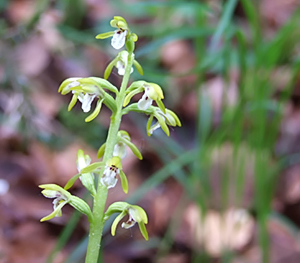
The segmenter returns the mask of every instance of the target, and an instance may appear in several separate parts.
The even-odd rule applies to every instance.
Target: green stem
[[[94,199],[93,212],[93,220],[90,224],[89,238],[85,263],[97,263],[100,249],[100,245],[102,236],[103,229],[105,221],[103,219],[105,207],[108,191],[107,187],[103,186],[98,179],[98,184],[97,193]],[[133,62],[132,53],[129,53],[128,58],[128,62],[125,71],[120,90],[116,97],[117,111],[111,115],[111,121],[106,142],[106,146],[103,161],[105,164],[107,160],[112,159],[114,147],[116,143],[117,135],[121,123],[123,102],[126,94],[126,88],[128,84],[131,69]]]

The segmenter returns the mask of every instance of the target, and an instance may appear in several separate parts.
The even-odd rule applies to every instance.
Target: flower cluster
[[[112,214],[116,213],[120,213],[115,219],[112,225],[111,229],[111,233],[114,237],[116,229],[116,228],[119,222],[127,215],[129,216],[128,220],[125,222],[123,222],[121,226],[126,229],[133,227],[137,222],[138,224],[141,232],[143,236],[147,241],[148,239],[148,234],[146,229],[144,225],[148,223],[148,220],[146,212],[140,207],[135,205],[131,205],[125,202],[116,202],[109,206],[104,216],[104,220],[107,220]]]
[[[48,198],[54,198],[53,203],[53,212],[47,216],[42,218],[41,222],[52,219],[52,218],[56,217],[60,217],[62,214],[62,208],[67,204],[69,204],[74,207],[74,208],[87,216],[90,222],[94,219],[93,218],[89,205],[86,202],[79,198],[75,196],[70,194],[69,192],[57,185],[53,184],[46,184],[38,186],[43,189],[42,193],[43,195]]]
[[[182,126],[178,117],[173,111],[166,109],[162,101],[164,97],[163,90],[158,84],[140,80],[133,82],[128,88],[128,80],[134,66],[140,75],[143,75],[143,69],[136,59],[133,51],[138,38],[136,34],[132,33],[125,19],[116,15],[110,23],[116,30],[96,35],[97,40],[112,37],[111,45],[118,50],[125,46],[127,50],[121,50],[117,55],[108,65],[104,73],[104,78],[93,77],[83,78],[78,77],[66,79],[60,86],[58,91],[63,95],[71,93],[72,97],[68,107],[69,112],[79,100],[83,112],[87,113],[91,111],[94,101],[96,105],[94,109],[84,120],[88,122],[96,118],[100,112],[103,104],[112,112],[111,119],[111,124],[107,141],[102,144],[98,151],[97,158],[103,158],[102,161],[92,163],[91,159],[82,149],[78,150],[76,162],[78,173],[71,178],[63,188],[54,184],[41,185],[43,195],[48,198],[54,198],[53,205],[53,212],[40,221],[49,220],[56,216],[61,216],[63,206],[69,204],[79,211],[87,215],[90,222],[98,224],[92,221],[98,216],[97,212],[92,213],[88,204],[68,191],[78,178],[82,184],[96,200],[103,198],[102,193],[107,196],[108,189],[114,188],[120,178],[123,191],[128,194],[128,180],[123,170],[122,161],[126,156],[128,147],[139,160],[143,158],[141,153],[131,140],[129,133],[119,129],[122,116],[132,111],[148,115],[147,130],[148,137],[160,127],[169,137],[169,126]],[[111,232],[114,236],[118,223],[127,215],[129,219],[121,224],[126,229],[132,227],[137,223],[144,238],[148,241],[148,234],[145,226],[148,222],[147,215],[141,207],[123,202],[114,202],[107,210],[103,218],[98,217],[101,225],[104,218],[105,222],[113,213],[119,213],[112,225]],[[118,70],[118,74],[124,77],[120,90],[107,81],[114,67]],[[129,104],[134,96],[140,94],[138,102]],[[95,177],[99,186],[95,187]],[[153,124],[154,117],[157,121]]]

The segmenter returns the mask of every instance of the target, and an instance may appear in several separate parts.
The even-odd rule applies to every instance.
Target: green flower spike
[[[133,42],[136,42],[138,38],[136,34],[130,32],[129,28],[125,19],[119,16],[115,16],[113,20],[111,20],[110,25],[113,27],[117,28],[117,30],[99,34],[95,37],[98,39],[105,39],[111,37],[113,37],[111,41],[111,45],[117,50],[123,47],[126,42],[127,45],[127,42],[131,42],[129,45],[130,47],[130,44],[135,44]]]
[[[103,175],[100,180],[102,185],[107,187],[108,189],[111,188],[115,187],[116,184],[118,179],[115,177],[118,175],[120,176],[122,188],[127,195],[128,191],[128,181],[125,174],[122,169],[121,157],[115,156],[106,162],[106,164],[104,170]]]
[[[138,224],[141,232],[143,236],[147,241],[148,239],[148,234],[145,226],[148,222],[148,220],[146,212],[140,207],[135,205],[131,205],[125,202],[116,202],[109,206],[104,216],[104,220],[107,220],[112,214],[116,213],[120,213],[116,218],[113,223],[111,227],[111,233],[113,237],[115,234],[116,228],[119,222],[127,215],[129,215],[129,219],[125,222],[123,222],[121,226],[126,229],[133,227],[137,222]]]
[[[125,98],[123,105],[125,107],[129,102],[133,96],[139,93],[144,91],[144,93],[142,97],[138,102],[138,108],[141,110],[146,110],[152,105],[153,99],[164,114],[166,113],[165,107],[161,100],[164,98],[163,92],[160,86],[154,83],[150,83],[143,81],[136,81],[131,84],[131,85],[127,90],[127,95]]]
[[[61,211],[64,205],[69,204],[75,208],[77,210],[82,213],[87,215],[90,222],[92,221],[92,214],[90,208],[86,202],[79,198],[70,194],[70,193],[61,187],[55,184],[46,184],[38,186],[43,189],[42,193],[43,195],[48,198],[54,198],[53,203],[53,212],[40,220],[41,222],[49,220],[55,217],[59,217],[62,215],[62,211]]]
[[[163,113],[159,108],[153,107],[154,109],[148,120],[147,125],[147,132],[148,136],[151,136],[155,130],[161,127],[164,132],[169,136],[169,129],[167,125],[175,127],[176,126],[181,126],[181,123],[178,117],[173,111],[166,109],[166,113]],[[157,120],[157,122],[153,125],[151,126],[153,119],[154,116]]]
[[[120,52],[115,59],[111,61],[105,70],[104,74],[104,78],[107,79],[110,75],[113,68],[114,67],[116,67],[118,69],[118,73],[119,75],[123,75],[125,74],[125,70],[128,60],[128,55],[129,55],[128,51],[124,50]],[[143,70],[140,64],[135,60],[133,60],[133,63],[136,68],[141,75],[143,75]],[[133,72],[133,68],[131,68],[131,73]],[[130,56],[134,57],[134,53]]]

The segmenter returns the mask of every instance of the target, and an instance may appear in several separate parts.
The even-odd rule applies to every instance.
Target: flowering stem
[[[90,224],[89,238],[85,263],[97,263],[98,259],[102,234],[105,221],[103,220],[105,207],[108,191],[107,187],[102,185],[99,178],[98,182],[98,186],[96,196],[94,197],[93,212],[93,220]],[[132,53],[129,53],[128,58],[128,62],[125,69],[125,73],[122,82],[120,90],[116,98],[117,111],[111,115],[111,120],[108,135],[106,142],[106,146],[105,151],[103,158],[103,162],[105,163],[112,158],[113,154],[114,147],[117,141],[117,134],[121,123],[123,102],[126,94],[126,88],[128,84],[131,69],[133,62],[133,58]]]

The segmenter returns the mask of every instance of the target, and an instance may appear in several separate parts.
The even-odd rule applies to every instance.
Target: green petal
[[[90,77],[90,79],[91,79],[98,85],[115,93],[118,93],[118,89],[108,81],[102,78],[94,77]]]
[[[159,115],[161,114],[156,114],[155,116],[157,119],[162,129],[166,134],[168,137],[169,135],[169,129],[166,123],[165,124],[165,119],[161,116]]]
[[[104,165],[103,162],[96,162],[82,169],[81,172],[82,174],[86,173],[90,173],[93,172],[100,167]]]
[[[71,194],[63,188],[55,184],[42,184],[44,185],[39,185],[39,187],[43,189],[57,191],[61,193],[67,198],[69,199],[71,196]]]
[[[69,202],[67,201],[63,201],[65,202],[60,203],[58,207],[57,205],[57,207],[52,213],[47,216],[42,218],[40,221],[41,222],[43,222],[51,219],[57,216],[61,216],[61,210],[63,206],[67,203]]]
[[[80,79],[81,78],[72,77],[74,78],[69,78],[64,81],[63,81],[58,90],[58,92],[63,92],[63,95],[67,94],[69,92],[64,91],[64,88],[68,86],[69,84]]]
[[[125,98],[123,104],[123,108],[124,106],[125,108],[126,104],[127,106],[133,96],[143,91],[143,90],[142,88],[138,88],[136,89],[131,91]]]
[[[152,135],[149,133],[149,129],[150,130],[154,115],[153,117],[153,114],[151,114],[148,120],[146,128],[147,132],[147,135],[150,136]]]
[[[160,86],[155,83],[148,83],[149,85],[153,87],[154,90],[158,97],[158,98],[163,99],[164,99],[163,91],[162,90]]]
[[[104,79],[108,79],[108,78],[110,75],[114,65],[116,64],[117,60],[116,58],[110,62],[106,68],[104,74]]]
[[[99,34],[94,38],[98,39],[105,39],[110,37],[114,35],[115,32],[113,31],[108,32]]]
[[[121,181],[122,188],[125,194],[129,193],[128,192],[128,182],[127,178],[125,174],[122,170],[120,170],[120,174],[119,174]]]
[[[138,40],[138,36],[134,33],[131,33],[131,35],[132,41],[136,42]]]
[[[126,211],[121,211],[123,212],[119,214],[115,219],[111,227],[111,232],[112,236],[116,236],[115,235],[116,228],[119,222],[120,222],[122,218],[126,216],[127,212],[126,214]]]
[[[160,99],[159,99],[157,100],[156,101],[156,102],[161,111],[165,114],[166,114],[166,110],[164,105]]]
[[[104,154],[106,146],[106,143],[102,144],[102,145],[99,149],[97,154],[97,158],[101,158]]]
[[[70,179],[69,180],[64,187],[65,190],[67,190],[71,188],[74,184],[77,179],[81,176],[80,172],[79,174],[77,174]]]
[[[143,158],[141,153],[138,149],[133,143],[128,140],[125,139],[121,137],[120,140],[122,142],[128,146],[138,159],[142,160]]]
[[[104,99],[99,100],[101,99],[99,99],[97,103],[96,107],[92,114],[89,115],[85,120],[85,122],[89,122],[96,118],[98,115],[101,109],[102,103]]]
[[[72,98],[71,101],[68,106],[68,111],[71,111],[72,107],[73,108],[77,101],[78,95],[78,93],[75,93]]]
[[[121,212],[126,210],[128,206],[131,206],[128,203],[124,202],[114,202],[114,203],[110,205],[105,213],[104,218],[104,220],[108,220],[109,218],[112,214]]]
[[[140,216],[142,221],[146,224],[148,223],[148,218],[146,213],[144,209],[139,206],[135,205],[132,205],[132,207],[138,211],[139,215]]]
[[[144,81],[134,81],[126,90],[126,92],[127,94],[136,89],[140,89],[142,90],[144,89],[143,86],[146,82]]]
[[[133,63],[140,75],[143,75],[143,70],[141,65],[135,60],[134,59]]]
[[[143,222],[139,222],[139,224],[138,222],[139,228],[142,234],[145,239],[146,240],[150,239],[148,238],[148,234],[144,223]]]
[[[169,110],[166,111],[174,118],[177,125],[177,126],[181,127],[181,123],[178,117],[173,111]]]

